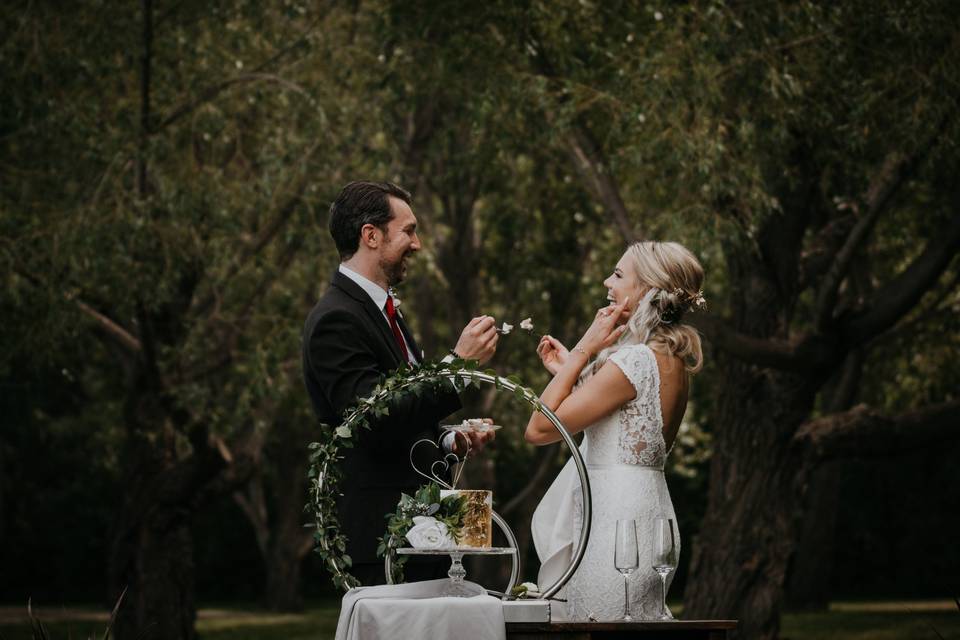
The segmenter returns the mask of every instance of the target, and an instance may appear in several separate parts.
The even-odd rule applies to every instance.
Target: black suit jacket
[[[341,493],[339,512],[341,527],[348,540],[348,553],[355,562],[376,562],[376,541],[386,530],[385,515],[395,510],[401,492],[411,492],[427,481],[410,468],[409,449],[421,437],[436,441],[439,434],[438,422],[461,407],[459,398],[451,385],[438,393],[419,396],[408,394],[389,407],[389,415],[372,422],[371,431],[362,430],[351,449],[343,449]],[[384,316],[364,290],[338,271],[334,275],[330,285],[308,316],[304,329],[302,355],[305,384],[315,411],[321,422],[334,426],[341,422],[343,411],[368,394],[384,375],[398,368],[405,360]],[[440,455],[423,444],[418,449],[418,466],[424,470]],[[409,344],[418,356],[422,353],[402,319],[398,317],[398,322]]]

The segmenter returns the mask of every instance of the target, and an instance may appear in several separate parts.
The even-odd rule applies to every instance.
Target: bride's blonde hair
[[[702,308],[705,304],[702,293],[703,269],[696,257],[687,249],[678,243],[645,241],[631,244],[626,252],[639,283],[650,288],[637,305],[626,324],[628,328],[615,344],[601,351],[591,367],[586,368],[586,377],[598,370],[615,351],[628,344],[646,344],[659,353],[677,356],[684,362],[687,373],[697,373],[702,368],[703,358],[700,336],[692,326],[682,323],[685,313],[694,308]]]

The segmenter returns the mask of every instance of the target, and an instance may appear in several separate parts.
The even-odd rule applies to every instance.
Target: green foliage
[[[887,160],[931,142],[929,152],[876,227],[841,295],[841,315],[902,270],[954,213],[958,161],[956,8],[950,0],[737,3],[715,0],[664,4],[568,0],[414,3],[385,0],[329,6],[221,0],[156,8],[147,130],[141,130],[140,62],[143,18],[137,6],[12,4],[1,11],[0,191],[1,375],[12,393],[34,404],[6,418],[19,423],[0,442],[5,468],[20,483],[24,446],[66,446],[81,437],[103,453],[76,486],[120,481],[126,441],[175,444],[165,455],[185,461],[193,451],[192,431],[203,427],[230,442],[281,424],[313,425],[299,377],[299,328],[336,258],[324,227],[326,206],[345,181],[360,177],[396,179],[413,191],[425,242],[401,295],[429,357],[452,347],[462,326],[473,316],[533,317],[542,330],[570,344],[604,301],[603,281],[625,244],[568,141],[582,128],[596,141],[600,174],[614,177],[638,236],[682,241],[707,267],[706,294],[718,316],[732,316],[750,293],[737,261],[746,255],[779,272],[776,329],[787,340],[812,330],[819,274],[812,267],[863,214],[863,197]],[[949,397],[958,386],[956,264],[895,331],[871,346],[859,399],[892,412]],[[681,482],[692,503],[702,498],[711,433],[716,427],[716,353],[708,346],[706,371],[696,380],[686,426],[670,459],[672,489]],[[498,496],[513,496],[526,485],[536,450],[517,438],[501,437],[493,451]],[[491,368],[517,372],[538,389],[548,382],[529,340],[503,338]],[[800,256],[759,255],[764,232],[809,216]],[[531,406],[503,393],[490,399],[471,387],[467,406],[488,408],[502,425],[525,424]],[[326,425],[311,437],[329,461],[352,439]],[[109,319],[146,347],[128,354],[88,309]],[[76,402],[34,400],[66,387]],[[21,439],[33,428],[64,439]],[[170,419],[169,406],[188,415],[186,424]],[[61,503],[74,494],[57,487]],[[128,424],[145,415],[153,424]]]
[[[378,557],[390,556],[391,562],[391,573],[392,581],[397,584],[403,582],[403,567],[407,557],[399,557],[395,551],[407,542],[405,535],[412,527],[414,516],[430,516],[445,526],[454,541],[459,542],[463,519],[466,514],[466,497],[451,494],[441,498],[440,487],[437,483],[430,483],[419,488],[413,496],[402,494],[395,513],[388,514],[386,534],[379,541],[377,552]]]
[[[32,640],[51,640],[52,637],[46,625],[34,614],[31,601],[28,601],[27,610],[30,626],[32,636]],[[118,598],[116,603],[110,615],[108,624],[99,639],[106,640],[110,638],[116,617],[126,594],[125,588]],[[95,634],[91,634],[88,640],[96,640],[98,636]]]

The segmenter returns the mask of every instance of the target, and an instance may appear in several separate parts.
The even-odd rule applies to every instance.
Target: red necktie
[[[405,342],[396,319],[396,310],[391,296],[388,295],[385,308],[391,329],[403,355],[405,361],[409,360],[407,349]]]

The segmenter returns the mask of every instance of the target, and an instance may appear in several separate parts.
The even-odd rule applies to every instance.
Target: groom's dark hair
[[[331,206],[329,213],[329,228],[342,262],[355,254],[359,247],[360,231],[365,224],[375,225],[386,233],[387,225],[393,216],[389,200],[390,196],[396,197],[409,205],[411,201],[411,194],[397,185],[389,182],[354,181],[344,186]]]

